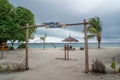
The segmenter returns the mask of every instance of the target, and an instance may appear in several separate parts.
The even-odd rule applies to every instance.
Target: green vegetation
[[[116,68],[116,62],[114,61],[112,61],[111,66],[111,68],[115,70]]]
[[[14,50],[15,48],[11,46],[9,46],[9,50]]]
[[[113,73],[120,73],[120,66],[118,69],[117,66],[117,62],[116,61],[112,61],[110,66],[112,66],[110,67],[114,70]]]
[[[13,4],[11,4],[7,1],[9,0],[0,0],[0,33],[1,31],[0,36],[0,45],[2,42],[6,42],[7,41],[9,37],[7,31],[9,31],[9,30],[8,27],[9,29],[9,24],[11,20],[11,15],[12,9],[15,7],[11,5]]]
[[[120,73],[120,67],[118,70],[118,73]]]
[[[29,25],[35,25],[34,17],[33,13],[29,10],[25,8],[20,6],[16,7],[15,7],[11,4],[10,4],[8,0],[0,0],[0,33],[1,31],[0,40],[0,44],[4,42],[7,42],[9,40],[11,42],[12,48],[13,46],[15,41],[21,42],[25,41],[25,30],[20,27],[22,27],[26,25],[26,23],[29,23]],[[29,39],[31,35],[35,30],[35,28],[31,28],[33,29],[29,29]]]
[[[90,26],[88,28],[88,32],[92,33],[89,35],[88,34],[88,38],[92,38],[97,37],[98,44],[98,48],[100,48],[101,38],[102,29],[102,25],[99,17],[94,17],[96,18],[91,18],[89,21]]]
[[[13,66],[15,72],[16,71],[22,71],[26,70],[26,64],[22,62],[18,63],[15,63],[17,64]]]
[[[46,37],[46,32],[43,37],[40,37],[40,39],[44,42],[44,46],[43,49],[45,49],[45,47],[46,43],[45,45]]]
[[[23,62],[19,62],[14,64],[10,64],[8,65],[9,64],[4,65],[4,66],[3,68],[1,64],[0,66],[0,73],[3,72],[11,72],[18,71],[22,71],[26,70],[26,65],[24,61]]]
[[[0,71],[2,71],[2,65],[0,65]]]
[[[7,65],[6,69],[4,70],[9,71],[11,70],[11,69],[10,65]]]
[[[93,61],[92,67],[92,71],[98,73],[105,73],[106,72],[105,69],[105,65],[99,60],[97,59]]]
[[[26,46],[26,44],[25,43],[21,43],[18,47],[19,49],[27,47]]]

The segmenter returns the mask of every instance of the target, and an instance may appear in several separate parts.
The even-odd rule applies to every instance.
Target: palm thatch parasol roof
[[[68,37],[61,41],[64,42],[78,42],[78,40],[70,36]]]

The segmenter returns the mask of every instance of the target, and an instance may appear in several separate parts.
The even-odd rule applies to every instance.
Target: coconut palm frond
[[[47,36],[45,32],[44,36],[40,37],[41,40],[45,41],[45,40]]]
[[[88,39],[92,39],[96,36],[94,35],[88,35],[88,37],[87,35]]]
[[[96,34],[94,35],[89,35],[88,38],[93,38],[93,36],[99,37],[97,38],[98,44],[98,48],[100,48],[101,36],[102,28],[102,24],[99,17],[96,17],[94,18],[89,19],[89,23],[88,32],[93,33],[91,34]]]
[[[31,34],[30,39],[34,39],[34,35],[32,35]]]
[[[40,37],[40,39],[44,41],[45,39],[45,37]]]
[[[40,39],[44,42],[44,46],[43,49],[45,49],[46,42],[46,38],[47,36],[45,32],[44,36],[40,37]]]
[[[97,31],[94,27],[91,27],[89,30],[89,32],[94,34],[98,32]]]

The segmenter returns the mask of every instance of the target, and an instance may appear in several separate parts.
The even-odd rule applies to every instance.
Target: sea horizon
[[[63,48],[65,44],[68,44],[73,47],[76,48],[84,47],[84,43],[80,42],[69,42],[71,43],[67,42],[61,42],[63,43],[59,42],[54,42],[56,43],[50,42],[52,43],[48,42],[46,43],[45,44],[45,48]],[[113,43],[107,42],[102,42],[101,45],[101,47],[120,47],[120,42],[111,42]],[[28,47],[31,48],[43,48],[44,47],[44,43],[28,43]],[[90,43],[88,43],[88,47],[92,48],[96,48],[98,44],[99,43],[93,42],[95,43],[92,42]],[[19,47],[17,46],[21,44],[19,43],[14,43],[14,48],[15,48]],[[12,46],[10,45],[12,44],[8,43],[9,46]]]

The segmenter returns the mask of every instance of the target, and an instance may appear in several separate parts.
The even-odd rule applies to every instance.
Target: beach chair
[[[80,47],[80,50],[84,50],[84,47]]]
[[[72,50],[72,46],[69,46],[69,49]]]
[[[75,50],[75,48],[72,48],[72,50]]]
[[[71,46],[69,46],[70,51],[71,50],[75,50],[76,49]]]

